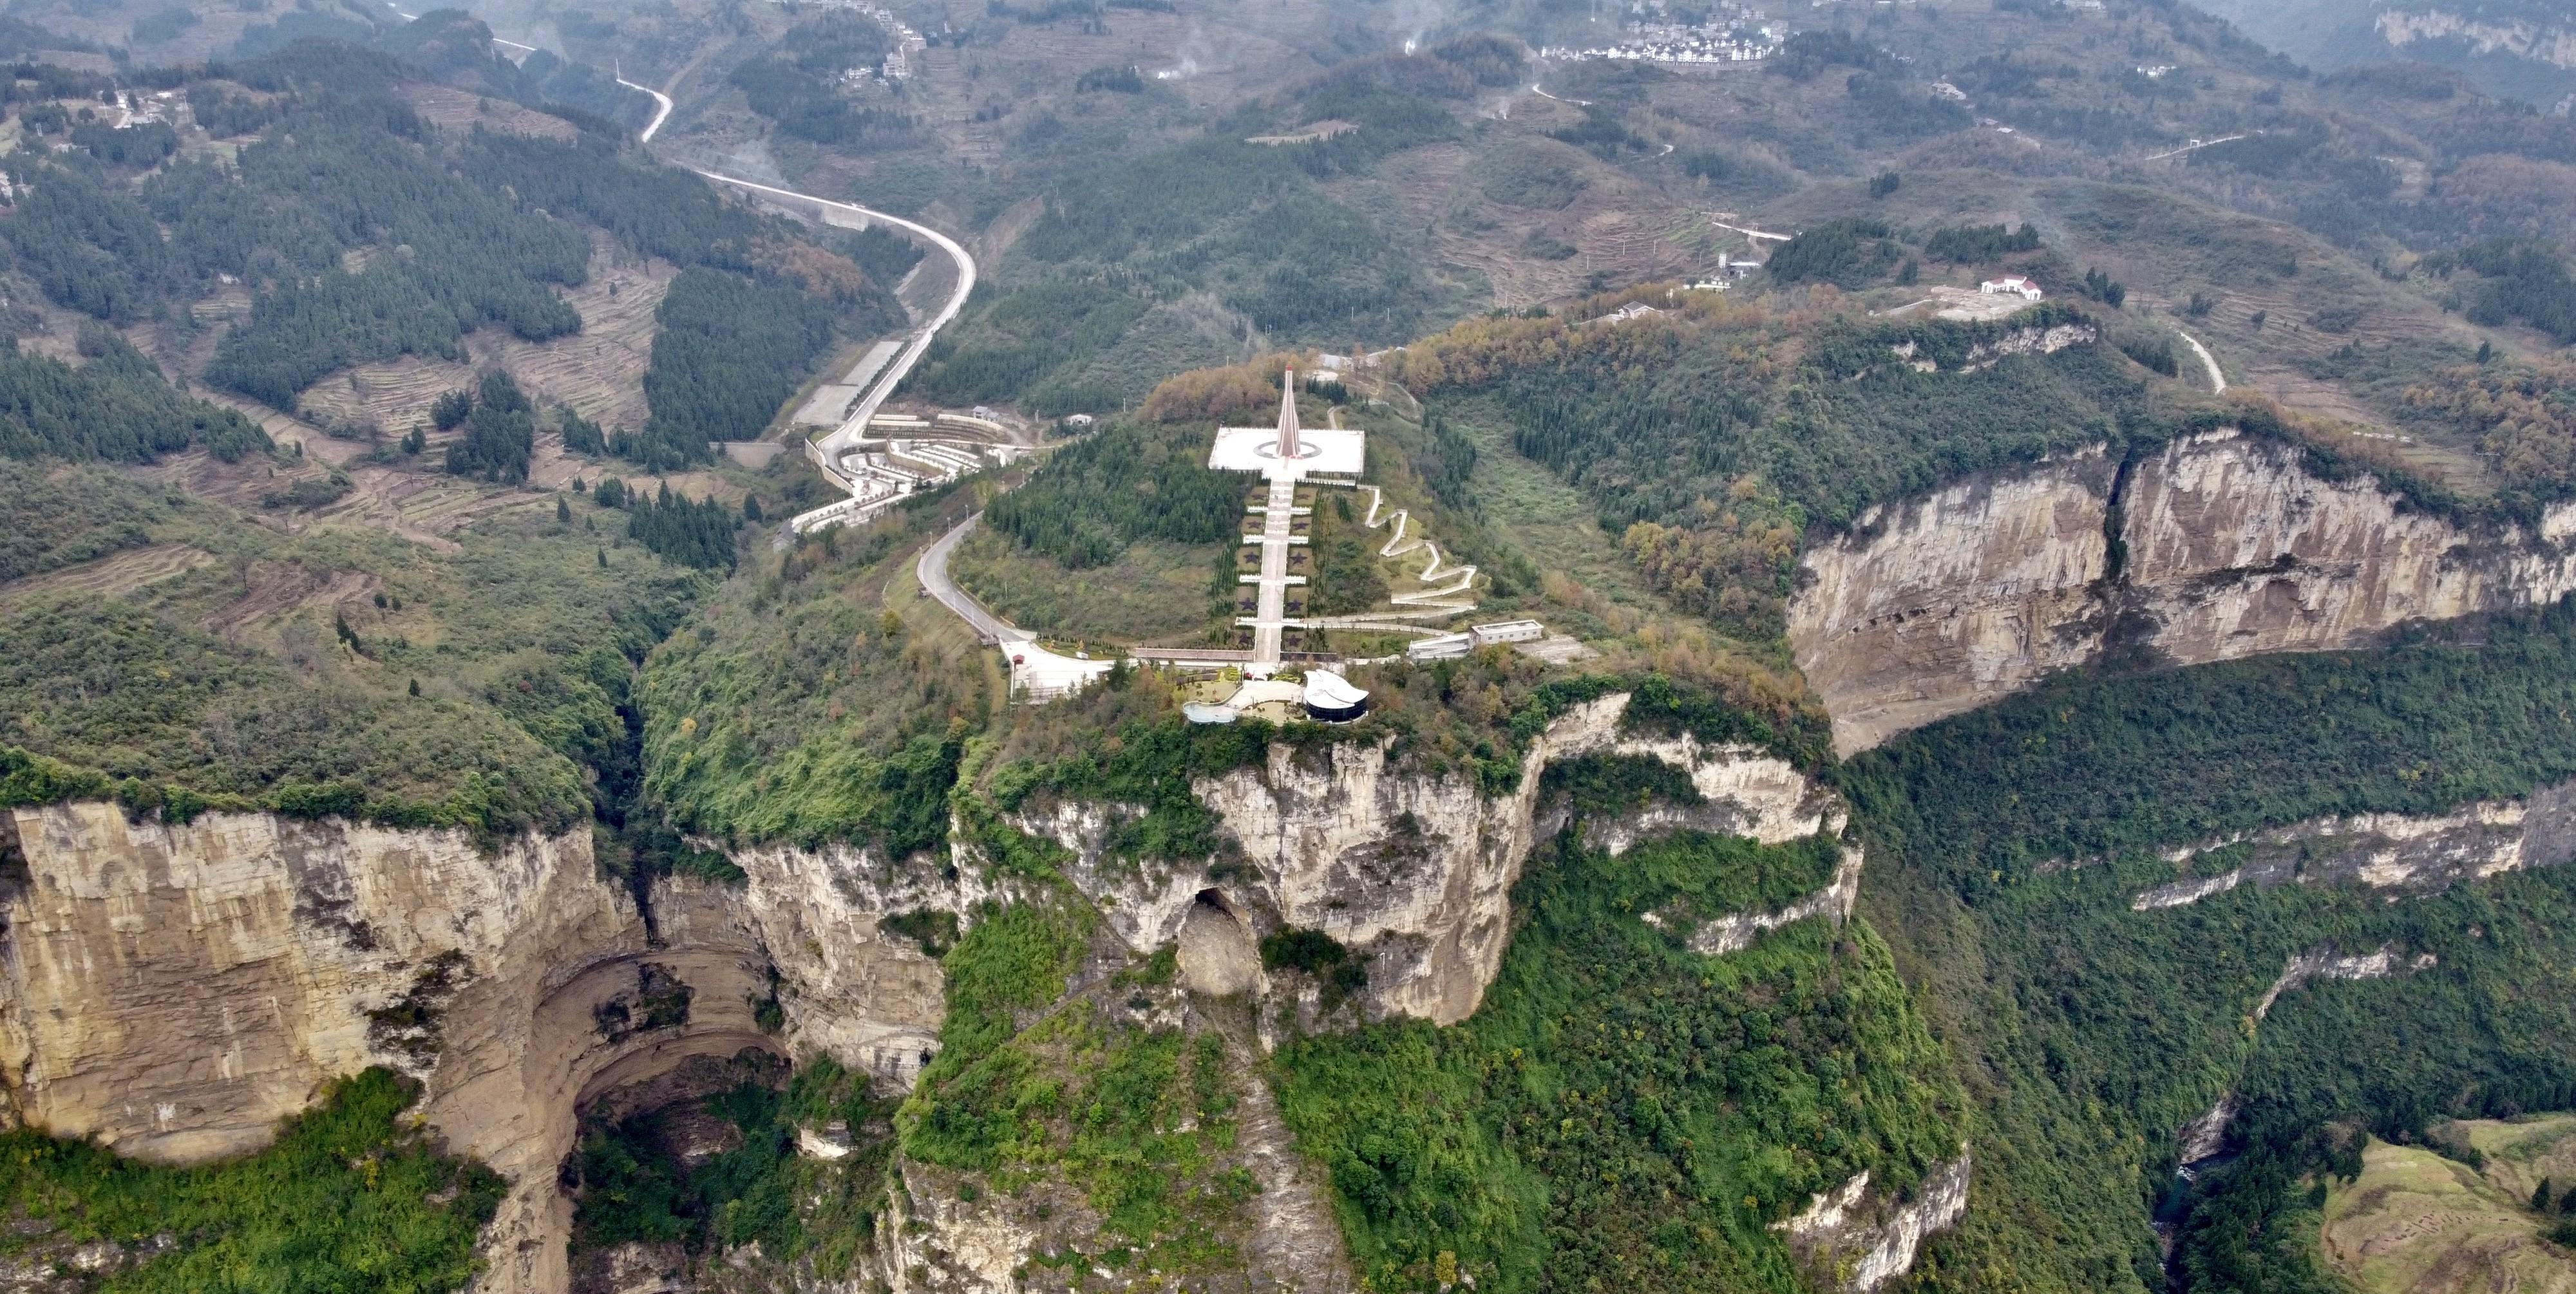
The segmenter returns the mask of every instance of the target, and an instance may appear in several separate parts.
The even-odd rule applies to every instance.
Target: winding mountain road
[[[2195,353],[2203,365],[2213,388],[2213,394],[2224,394],[2228,385],[2214,356],[2200,341],[2188,334],[2177,329],[2177,333]]]
[[[673,102],[665,92],[626,80],[621,77],[616,78],[618,85],[647,94],[656,101],[657,110],[651,121],[639,132],[639,142],[649,143],[669,117],[673,109]]]
[[[920,328],[838,427],[812,444],[814,457],[829,475],[847,485],[838,468],[840,456],[856,447],[877,410],[921,359],[937,333],[958,316],[977,282],[977,263],[960,243],[928,225],[854,204],[692,167],[693,172],[708,180],[772,198],[811,203],[818,209],[837,210],[902,229],[944,252],[956,266],[956,284],[940,311]],[[949,555],[980,521],[980,513],[970,516],[926,548],[916,563],[916,573],[923,590],[973,628],[985,641],[1006,647],[1014,692],[1040,698],[1071,690],[1109,670],[1113,662],[1061,656],[1036,644],[1034,634],[1007,623],[953,583],[948,573]],[[619,84],[654,97],[658,111],[638,137],[648,143],[672,114],[672,100],[661,91],[619,78]],[[850,508],[847,500],[805,515],[811,516]]]
[[[952,552],[980,521],[980,512],[971,515],[924,549],[917,563],[916,572],[923,589],[975,629],[987,641],[996,643],[1027,642],[1035,636],[1000,619],[970,595],[957,587],[948,575],[948,563]]]
[[[923,590],[971,626],[986,643],[1002,647],[1009,670],[1012,694],[1032,700],[1045,700],[1075,691],[1112,670],[1115,660],[1063,655],[1043,647],[1032,632],[1007,623],[954,583],[947,572],[953,550],[979,523],[981,513],[972,514],[924,549],[916,564],[916,575]]]
[[[956,284],[942,309],[919,329],[837,428],[813,443],[819,463],[839,480],[839,456],[855,448],[872,416],[921,359],[938,332],[954,320],[962,310],[977,280],[977,263],[960,243],[934,228],[887,213],[844,202],[692,167],[703,178],[758,194],[813,204],[818,208],[848,212],[866,220],[896,226],[928,242],[949,256],[957,268]]]

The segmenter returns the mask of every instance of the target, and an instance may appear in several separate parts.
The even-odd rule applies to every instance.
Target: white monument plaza
[[[1291,547],[1306,542],[1306,537],[1292,534],[1294,516],[1311,510],[1294,507],[1297,482],[1311,476],[1358,477],[1364,465],[1364,432],[1358,429],[1329,428],[1310,431],[1300,428],[1295,399],[1296,373],[1291,369],[1283,376],[1281,410],[1275,427],[1220,427],[1208,461],[1212,469],[1254,472],[1270,483],[1264,502],[1247,508],[1248,516],[1260,520],[1259,531],[1244,534],[1242,542],[1261,546],[1261,573],[1239,576],[1240,582],[1258,585],[1256,611],[1249,624],[1254,630],[1253,658],[1245,673],[1263,677],[1276,670],[1283,659],[1287,588],[1307,583],[1307,576],[1289,574]]]
[[[1284,375],[1281,408],[1277,424],[1270,427],[1220,427],[1208,462],[1212,469],[1258,473],[1266,479],[1293,481],[1316,475],[1358,477],[1364,462],[1364,431],[1354,428],[1301,429],[1295,403],[1296,374],[1292,369]]]

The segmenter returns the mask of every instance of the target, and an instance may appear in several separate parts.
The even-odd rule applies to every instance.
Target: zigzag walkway
[[[1374,485],[1358,485],[1371,496],[1364,524],[1373,531],[1391,522],[1394,531],[1378,552],[1381,557],[1394,558],[1419,550],[1429,550],[1430,561],[1415,579],[1426,587],[1440,581],[1451,581],[1444,587],[1428,588],[1411,593],[1389,595],[1389,601],[1395,605],[1435,608],[1453,612],[1472,611],[1477,604],[1472,599],[1458,600],[1471,589],[1478,568],[1471,564],[1447,566],[1438,546],[1418,535],[1408,538],[1409,514],[1405,509],[1394,509],[1389,517],[1380,517],[1384,509],[1382,490]]]

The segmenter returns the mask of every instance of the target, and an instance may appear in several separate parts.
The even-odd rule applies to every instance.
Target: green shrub
[[[59,1140],[26,1130],[0,1133],[0,1203],[46,1230],[20,1229],[0,1245],[0,1253],[38,1243],[106,1241],[141,1251],[134,1264],[90,1285],[106,1294],[269,1294],[279,1291],[366,1290],[418,1294],[461,1289],[480,1269],[475,1242],[505,1191],[501,1178],[479,1165],[444,1155],[427,1132],[400,1126],[398,1116],[417,1096],[418,1086],[381,1068],[330,1085],[312,1110],[284,1121],[274,1146],[250,1156],[183,1170],[145,1165],[86,1142]],[[168,1252],[151,1253],[155,1236],[172,1240]]]
[[[1024,486],[995,498],[984,514],[992,528],[1072,569],[1109,565],[1138,540],[1155,539],[1194,544],[1230,542],[1243,532],[1242,478],[1205,467],[1205,431],[1143,430],[1122,423],[1055,452]]]
[[[1004,1147],[1022,1134],[1021,1119],[1033,1103],[1052,1100],[1048,1085],[1027,1086],[1029,1062],[1006,1046],[1019,1028],[1019,1016],[1060,999],[1095,918],[1089,907],[1059,898],[1048,902],[987,908],[944,959],[949,1010],[940,1030],[940,1052],[925,1069],[897,1120],[904,1152],[912,1158],[958,1168],[989,1169],[1000,1163]]]
[[[1324,1166],[1360,1272],[1379,1290],[1429,1290],[1442,1282],[1443,1253],[1484,1290],[1575,1289],[1603,1271],[1645,1290],[1804,1290],[1772,1223],[1864,1167],[1881,1188],[1901,1189],[1956,1152],[1958,1092],[1882,945],[1862,926],[1838,934],[1819,919],[1776,932],[1729,958],[1702,958],[1638,916],[1680,903],[1712,910],[1760,886],[1739,875],[1745,869],[1808,873],[1810,860],[1743,841],[1643,844],[1615,861],[1561,839],[1549,857],[1533,859],[1513,899],[1526,916],[1478,1013],[1452,1028],[1398,1020],[1284,1044],[1275,1056],[1282,1115]]]

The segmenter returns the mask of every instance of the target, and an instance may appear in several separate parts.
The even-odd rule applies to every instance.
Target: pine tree
[[[473,394],[461,389],[444,393],[435,399],[430,408],[431,420],[440,432],[452,430],[465,421],[473,406]]]
[[[2532,1207],[2535,1211],[2545,1213],[2550,1211],[2554,1194],[2551,1178],[2544,1176],[2539,1182],[2532,1199]]]
[[[559,523],[569,524],[573,518],[567,499],[558,496],[556,507],[556,518]]]
[[[756,495],[747,493],[743,505],[743,516],[746,521],[756,523],[764,520],[764,514]]]

